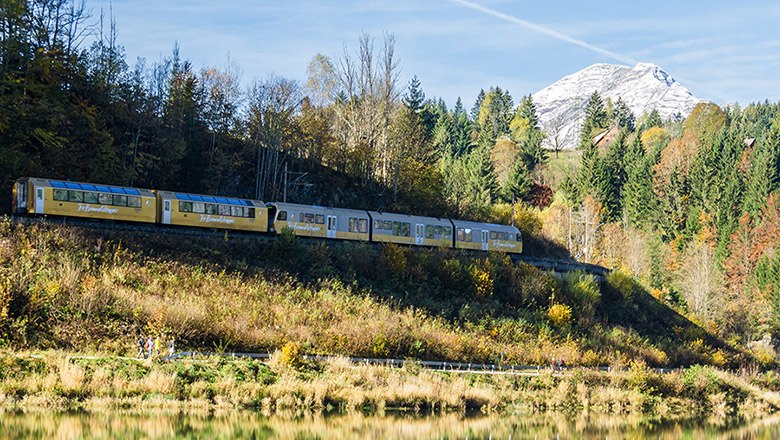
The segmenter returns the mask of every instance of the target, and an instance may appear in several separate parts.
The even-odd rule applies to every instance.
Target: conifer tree
[[[774,130],[774,134],[766,139],[759,140],[754,153],[747,185],[744,203],[744,209],[749,215],[754,216],[764,205],[767,197],[777,186],[778,177],[777,163],[780,146],[780,130]]]
[[[642,132],[650,128],[657,127],[663,127],[663,120],[660,114],[657,109],[653,109],[649,114],[646,119],[642,125]]]
[[[531,95],[526,95],[521,101],[509,126],[512,134],[512,139],[520,146],[520,150],[524,161],[529,172],[534,170],[537,166],[546,163],[548,157],[547,152],[542,146],[542,142],[544,138],[544,134],[540,128],[535,105],[533,102]]]
[[[620,215],[622,210],[621,199],[622,190],[626,180],[626,174],[624,162],[626,151],[625,132],[621,131],[614,142],[609,146],[604,161],[607,181],[601,183],[605,197],[602,201],[607,216],[611,219],[617,219]]]
[[[590,193],[596,189],[599,176],[600,157],[597,149],[593,142],[592,133],[597,128],[602,128],[606,121],[606,116],[600,96],[595,90],[587,102],[585,112],[585,117],[580,135],[580,140],[579,149],[582,151],[581,162],[577,185],[579,194],[584,195]]]
[[[425,94],[421,88],[421,84],[416,74],[410,81],[408,91],[403,100],[407,107],[413,112],[419,114],[422,110],[425,103]]]
[[[479,147],[471,153],[466,164],[466,170],[468,182],[467,194],[472,204],[478,207],[482,207],[490,205],[496,198],[498,185],[492,161],[490,157],[490,153],[489,148]]]
[[[618,100],[614,103],[610,117],[611,125],[616,126],[621,129],[625,129],[629,132],[633,132],[635,128],[635,117],[626,103],[619,97]]]
[[[480,91],[471,110],[470,116],[473,122],[477,122],[482,108],[482,106],[486,96],[484,89],[480,89]]]
[[[606,128],[608,124],[607,114],[601,97],[598,91],[594,91],[589,98],[585,108],[585,118],[581,135],[581,147],[587,142],[592,142],[592,138],[595,130],[602,130]]]
[[[500,136],[509,134],[509,128],[512,115],[513,100],[508,91],[504,91],[499,87],[491,87],[482,102],[477,121],[476,122],[479,130],[478,145],[482,147],[491,148]]]
[[[641,229],[649,225],[653,199],[652,186],[652,168],[651,158],[645,156],[644,149],[639,138],[637,136],[628,149],[625,160],[626,174],[626,181],[621,195],[624,216],[628,224]]]
[[[532,179],[524,161],[519,158],[512,165],[503,189],[503,194],[506,201],[510,202],[514,202],[523,198],[528,194],[532,184]]]
[[[599,165],[600,157],[597,147],[590,141],[583,143],[582,153],[580,161],[580,168],[577,183],[578,192],[584,195],[593,191],[596,186],[596,182],[597,170]]]

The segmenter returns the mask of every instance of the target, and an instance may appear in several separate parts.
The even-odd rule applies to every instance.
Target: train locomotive
[[[37,216],[56,216],[226,230],[278,234],[287,229],[297,236],[379,243],[391,243],[408,245],[516,253],[522,253],[523,242],[520,231],[514,226],[390,213],[275,202],[194,194],[171,191],[144,189],[36,178],[19,178],[14,184],[12,206],[14,214]]]

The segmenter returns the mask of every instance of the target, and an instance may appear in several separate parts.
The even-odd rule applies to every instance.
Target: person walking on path
[[[171,357],[174,355],[175,351],[175,337],[171,337],[171,338],[168,344],[169,353],[169,357]]]
[[[147,339],[146,346],[147,351],[148,355],[147,357],[151,359],[153,354],[154,342],[151,335],[149,335]]]
[[[144,351],[145,345],[145,341],[146,341],[145,337],[142,333],[137,341],[138,351],[137,357],[138,359],[145,358],[145,349]]]

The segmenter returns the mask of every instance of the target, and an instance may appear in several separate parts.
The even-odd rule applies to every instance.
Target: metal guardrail
[[[338,359],[346,359],[355,365],[375,365],[393,368],[402,368],[408,363],[412,365],[417,365],[425,369],[441,371],[473,373],[522,374],[539,374],[544,371],[563,372],[575,370],[582,370],[604,372],[608,373],[625,371],[625,369],[617,369],[607,366],[585,367],[575,367],[565,366],[561,367],[530,365],[516,365],[454,362],[444,361],[425,361],[405,359],[377,358],[335,356],[318,355],[303,355],[302,360],[322,362]],[[266,361],[271,359],[271,353],[223,352],[225,353],[185,351],[161,358],[165,361],[174,361],[187,358],[192,359],[206,357],[228,357],[232,360],[251,359]],[[664,374],[679,370],[680,369],[654,368],[654,372]]]

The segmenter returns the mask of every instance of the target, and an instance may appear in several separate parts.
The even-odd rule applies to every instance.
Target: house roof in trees
[[[608,148],[611,143],[616,139],[619,133],[619,128],[616,126],[614,126],[607,130],[606,130],[593,138],[593,142],[596,147],[600,149],[604,149]]]

